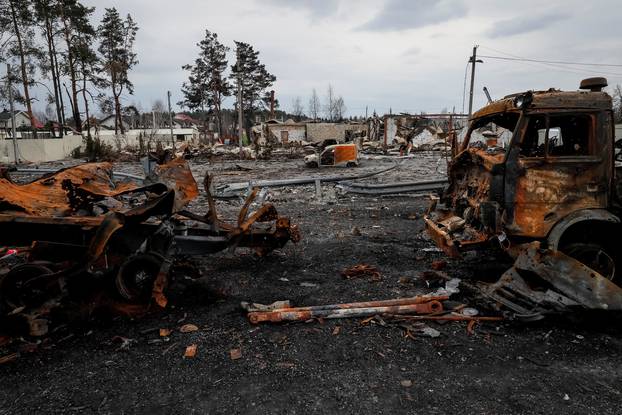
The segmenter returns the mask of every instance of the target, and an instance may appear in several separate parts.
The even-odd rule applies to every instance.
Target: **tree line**
[[[315,121],[321,119],[321,115],[324,114],[324,120],[326,120],[334,122],[344,120],[347,107],[346,109],[345,101],[341,95],[337,96],[332,85],[330,83],[328,86],[324,104],[322,104],[315,88],[313,90],[308,102],[307,113],[305,113],[300,96],[295,98],[293,104],[293,112],[299,119],[306,115]]]
[[[36,99],[31,94],[33,87],[40,86],[47,90],[46,105],[59,125],[72,127],[78,132],[82,132],[83,122],[90,139],[90,104],[97,104],[103,112],[115,114],[115,133],[124,133],[122,118],[123,107],[121,98],[124,93],[133,94],[133,85],[129,77],[130,70],[139,62],[134,47],[138,26],[129,13],[123,18],[115,7],[107,8],[98,27],[92,25],[91,18],[95,8],[85,6],[78,0],[0,0],[0,62],[12,64],[13,69],[10,74],[16,100],[25,106],[28,116],[33,120],[33,103]]]
[[[270,88],[276,80],[275,76],[269,72],[259,58],[259,53],[248,43],[235,41],[235,61],[229,66],[227,54],[232,50],[220,41],[216,33],[206,30],[205,36],[197,45],[199,53],[193,63],[183,65],[182,69],[188,72],[188,77],[182,86],[183,100],[177,104],[201,114],[206,118],[211,116],[215,119],[218,132],[223,134],[223,100],[227,97],[234,97],[234,109],[241,105],[244,116],[244,125],[248,138],[255,114],[260,111],[267,111],[272,103],[274,109],[278,109],[279,103],[277,99],[272,100]],[[336,94],[333,88],[329,83],[324,104],[321,103],[317,91],[313,89],[309,102],[307,114],[312,120],[320,120],[323,113],[326,120],[337,121],[344,119],[346,110],[344,99]],[[306,115],[300,97],[296,97],[292,104],[292,114],[298,121]],[[241,93],[240,105],[237,92]]]
[[[181,67],[189,72],[187,81],[183,83],[181,90],[184,98],[177,104],[191,110],[200,111],[215,118],[219,134],[223,134],[223,101],[226,97],[235,96],[234,106],[236,110],[241,106],[247,137],[251,136],[250,131],[255,113],[270,107],[272,99],[269,89],[276,80],[276,76],[270,73],[259,59],[259,53],[250,44],[235,40],[235,62],[229,67],[227,56],[230,48],[219,41],[217,33],[206,30],[204,39],[197,43],[199,54],[193,63]],[[274,100],[273,106],[278,108],[278,100]]]

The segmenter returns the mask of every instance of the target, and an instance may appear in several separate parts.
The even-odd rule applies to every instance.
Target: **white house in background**
[[[188,115],[183,113],[178,113],[173,118],[173,124],[175,128],[198,128],[202,124],[201,121],[195,119]]]
[[[14,111],[15,116],[16,130],[24,127],[30,127],[31,123],[30,119],[26,111],[20,111]],[[0,129],[5,130],[10,130],[12,127],[12,121],[11,112],[5,109],[0,114]],[[42,123],[35,118],[34,121],[35,128],[40,129],[44,127]]]
[[[33,124],[31,121],[26,111],[14,111],[15,123],[15,127],[17,130],[17,138],[28,138],[32,133],[29,131],[22,131],[25,130],[30,130],[31,125],[34,125],[35,129],[40,130],[44,128],[44,126],[37,118],[33,116]],[[10,137],[12,133],[12,120],[11,113],[5,109],[0,114],[0,139]],[[38,134],[42,134],[41,139],[46,134],[38,130]],[[50,136],[49,131],[46,136]]]
[[[114,130],[115,128],[115,115],[113,114],[111,115],[105,116],[104,118],[100,119],[98,123],[100,129]],[[126,131],[130,129],[130,125],[128,117],[122,116],[121,118],[124,130],[126,130]]]

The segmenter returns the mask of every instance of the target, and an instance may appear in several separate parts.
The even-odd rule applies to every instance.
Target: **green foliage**
[[[105,78],[104,85],[121,90],[125,87],[131,95],[133,92],[133,85],[128,76],[129,70],[133,68],[138,62],[137,55],[133,50],[134,43],[138,27],[130,15],[128,14],[125,20],[121,18],[116,8],[106,8],[104,16],[98,30],[100,40],[100,44],[98,50],[101,56],[101,66],[99,69],[101,73]]]
[[[265,107],[267,90],[276,80],[276,77],[268,72],[263,64],[259,60],[259,52],[254,50],[252,46],[246,43],[236,41],[236,54],[237,58],[235,63],[231,68],[231,78],[235,85],[241,84],[242,88],[242,108],[247,112],[251,114],[255,111]]]
[[[182,69],[190,71],[188,82],[183,82],[182,91],[184,98],[179,104],[193,110],[207,108],[219,112],[223,97],[229,96],[231,92],[230,87],[224,74],[227,67],[227,62],[226,53],[230,49],[218,41],[217,34],[206,30],[204,39],[197,44],[199,48],[199,55],[193,64],[182,65]]]
[[[104,16],[98,30],[100,42],[99,48],[100,60],[99,72],[101,76],[100,86],[111,89],[114,104],[115,126],[121,129],[121,133],[125,132],[121,120],[121,108],[120,97],[124,90],[132,95],[134,87],[128,76],[129,72],[138,62],[137,55],[134,51],[134,44],[138,27],[129,13],[123,21],[115,8],[106,8]]]
[[[116,153],[111,145],[104,143],[97,137],[89,137],[84,138],[85,145],[85,149],[82,154],[80,150],[80,146],[73,150],[72,155],[74,158],[78,158],[85,157],[90,161],[109,160],[114,160],[117,154]]]

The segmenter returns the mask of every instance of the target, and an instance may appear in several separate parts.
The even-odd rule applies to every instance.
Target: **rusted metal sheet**
[[[175,190],[175,199],[174,212],[179,211],[191,201],[198,196],[199,192],[197,184],[185,160],[181,158],[177,158],[167,163],[156,165],[154,173],[157,182],[166,184],[168,188]]]
[[[559,251],[540,249],[539,243],[535,242],[528,245],[517,258],[514,267],[521,271],[530,271],[549,283],[558,291],[572,300],[588,308],[610,310],[622,310],[622,288],[615,284],[592,269],[573,258]]]
[[[461,255],[451,236],[446,232],[441,229],[436,223],[426,216],[424,219],[426,225],[426,229],[429,235],[439,248],[443,250],[447,255],[453,258],[460,258]]]
[[[5,178],[0,178],[0,206],[3,212],[10,212],[16,214],[24,214],[38,216],[69,216],[74,211],[68,193],[65,189],[71,187],[77,189],[94,198],[114,197],[139,187],[132,183],[124,183],[114,184],[111,179],[112,163],[94,163],[65,169],[24,185],[15,184]]]

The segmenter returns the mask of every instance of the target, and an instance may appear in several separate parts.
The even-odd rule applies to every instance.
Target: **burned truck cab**
[[[474,114],[464,138],[454,143],[453,156],[448,169],[449,186],[440,199],[434,200],[425,219],[428,234],[449,256],[458,257],[466,250],[499,246],[516,258],[527,244],[537,242],[544,248],[561,251],[595,269],[609,279],[613,279],[617,255],[611,228],[620,222],[615,186],[614,151],[614,129],[611,97],[601,90],[607,84],[605,78],[590,78],[581,82],[581,91],[566,92],[554,89],[513,94],[491,103]],[[499,140],[478,140],[484,130],[494,132]]]

